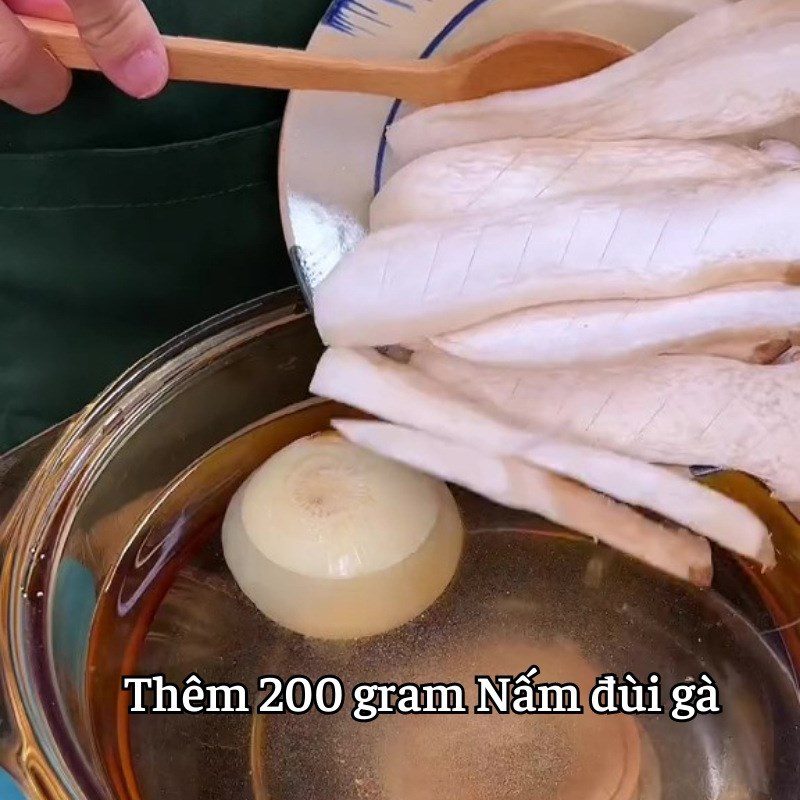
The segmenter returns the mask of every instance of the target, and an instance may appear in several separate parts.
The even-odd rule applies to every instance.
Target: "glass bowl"
[[[387,754],[406,771],[440,769],[441,775],[404,794],[405,800],[444,793],[471,798],[490,778],[500,797],[535,799],[524,776],[490,730],[482,741],[496,754],[486,761],[483,749],[448,748],[449,735],[459,742],[463,719],[437,720],[437,737],[398,749],[391,716],[360,723],[347,714],[129,713],[123,675],[159,675],[178,685],[193,673],[210,683],[238,682],[250,687],[257,706],[256,677],[336,674],[347,687],[365,681],[448,680],[484,648],[526,643],[535,648],[570,640],[602,671],[631,672],[643,680],[657,672],[664,688],[707,672],[718,683],[723,711],[676,723],[666,714],[636,716],[646,780],[625,800],[796,799],[800,790],[800,712],[796,674],[800,658],[800,530],[793,516],[746,476],[711,472],[699,478],[749,504],[770,524],[779,555],[779,567],[764,575],[722,552],[715,552],[716,578],[711,592],[690,588],[536,517],[494,506],[465,491],[454,490],[469,536],[461,566],[450,587],[431,609],[410,624],[382,636],[342,644],[305,639],[266,620],[241,593],[225,567],[217,534],[227,502],[248,473],[279,447],[352,411],[308,396],[308,385],[322,347],[301,296],[291,289],[236,308],[188,332],[135,365],[69,425],[20,495],[2,533],[2,693],[0,697],[0,762],[29,798],[53,800],[236,800],[340,798],[344,800],[392,800],[400,793],[396,768],[386,771]],[[555,759],[537,773],[555,779]],[[545,736],[534,719],[524,735]],[[558,797],[554,784],[540,790],[548,800]]]

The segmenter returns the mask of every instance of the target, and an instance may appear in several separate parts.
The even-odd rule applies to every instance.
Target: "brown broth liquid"
[[[463,716],[436,717],[427,734],[423,717],[414,726],[424,752],[426,734],[441,756],[423,760],[432,780],[418,780],[421,767],[412,757],[388,770],[385,756],[397,734],[397,715],[366,723],[352,720],[350,691],[357,682],[409,682],[423,675],[446,682],[464,676],[464,652],[480,652],[484,646],[543,647],[566,641],[602,672],[660,673],[667,709],[671,685],[707,671],[718,684],[724,712],[676,724],[666,714],[637,717],[646,752],[643,785],[633,800],[687,800],[764,798],[794,800],[800,780],[800,706],[781,638],[758,633],[776,625],[736,561],[722,555],[717,558],[715,592],[703,592],[664,577],[631,560],[558,529],[535,516],[500,508],[464,491],[454,491],[469,534],[462,564],[450,587],[433,607],[409,624],[381,636],[350,642],[322,642],[301,637],[265,619],[241,592],[225,566],[218,533],[227,502],[249,472],[290,441],[325,427],[332,416],[350,413],[331,403],[311,402],[249,428],[210,453],[169,487],[150,519],[140,527],[100,599],[89,650],[88,702],[99,753],[121,800],[441,800],[486,795],[486,800],[557,800],[576,747],[547,734],[553,718],[492,715],[466,731]],[[121,674],[160,675],[178,685],[193,672],[209,683],[243,683],[255,709],[264,695],[256,691],[258,676],[337,675],[345,684],[344,710],[335,714],[127,714],[128,693],[119,691]],[[410,790],[397,796],[405,778]]]

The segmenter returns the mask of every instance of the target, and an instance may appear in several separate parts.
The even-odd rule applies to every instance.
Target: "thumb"
[[[166,51],[154,21],[140,0],[67,0],[86,47],[99,67],[115,85],[130,95],[141,99],[150,97],[162,90],[168,79],[168,65]]]

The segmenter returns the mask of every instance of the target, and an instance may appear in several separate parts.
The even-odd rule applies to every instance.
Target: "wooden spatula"
[[[164,37],[170,61],[170,77],[175,80],[280,89],[308,89],[356,92],[399,98],[419,106],[477,98],[498,92],[551,85],[585,76],[612,64],[630,53],[624,46],[599,38],[579,33],[534,31],[505,37],[451,58],[373,61],[321,56],[299,50],[178,37]],[[22,17],[23,22],[66,67],[96,71],[96,65],[82,44],[76,28],[72,24]]]

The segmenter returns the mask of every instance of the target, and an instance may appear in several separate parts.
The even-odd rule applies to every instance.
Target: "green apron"
[[[37,119],[0,106],[0,453],[74,412],[133,361],[181,330],[243,300],[290,284],[292,277],[281,232],[276,189],[276,151],[284,97],[283,93],[172,83],[159,98],[145,102],[131,101],[96,75],[76,74],[73,92],[63,108]],[[153,0],[148,4],[162,32],[302,47],[325,10],[328,0]]]

